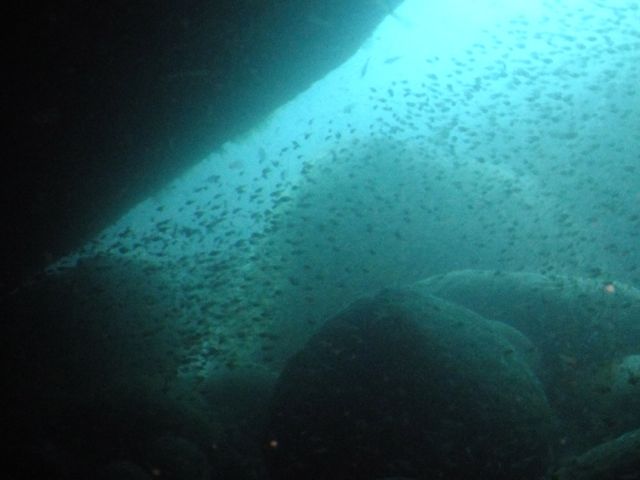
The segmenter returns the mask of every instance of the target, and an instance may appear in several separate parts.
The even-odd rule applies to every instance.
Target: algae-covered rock
[[[632,480],[639,477],[640,473],[640,430],[635,430],[624,434],[614,439],[599,445],[574,458],[552,475],[552,480],[602,480],[609,479]]]
[[[0,303],[0,311],[3,315],[2,335],[9,347],[5,352],[15,392],[33,398],[42,395],[50,401],[52,395],[62,395],[96,389],[121,378],[152,377],[172,379],[180,362],[179,355],[180,339],[175,290],[170,276],[153,265],[144,262],[104,256],[83,260],[77,267],[43,277]]]
[[[152,442],[147,453],[147,462],[149,469],[155,477],[167,478],[175,480],[208,480],[210,477],[210,467],[207,458],[200,448],[194,443],[184,438],[172,435],[163,435]]]
[[[640,291],[620,282],[563,276],[526,273],[465,270],[453,272],[428,278],[413,285],[415,290],[433,294],[464,306],[485,317],[503,322],[517,329],[529,338],[540,353],[540,376],[552,406],[559,414],[565,427],[560,438],[564,447],[576,453],[629,430],[640,427],[640,382],[633,372],[633,360],[640,351]]]
[[[114,461],[107,465],[97,476],[99,480],[151,480],[152,478],[151,473],[148,472],[140,466],[128,461]]]
[[[553,420],[543,389],[529,366],[526,354],[489,321],[470,311],[434,297],[406,290],[384,292],[371,299],[361,300],[327,322],[305,347],[288,362],[276,387],[265,444],[265,453],[270,474],[275,479],[305,478],[318,479],[366,479],[397,475],[422,478],[535,479],[548,467],[549,441]]]
[[[9,454],[17,463],[8,467],[22,471],[25,478],[34,478],[32,466],[42,464],[45,470],[57,461],[36,445],[47,444],[75,459],[82,476],[124,456],[134,461],[141,446],[167,431],[201,441],[210,436],[208,416],[204,404],[176,373],[184,355],[181,318],[177,305],[175,282],[161,267],[144,261],[103,256],[84,260],[75,267],[39,278],[0,303],[5,374],[7,383],[5,409],[8,420],[5,431],[11,440]]]

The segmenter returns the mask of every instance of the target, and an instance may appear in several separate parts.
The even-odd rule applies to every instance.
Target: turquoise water
[[[567,458],[637,428],[640,285],[640,5],[632,1],[462,2],[406,2],[388,17],[352,57],[240,138],[232,139],[193,168],[138,205],[77,252],[50,265],[47,278],[12,299],[29,328],[17,327],[9,333],[35,347],[32,356],[20,354],[29,382],[15,376],[21,394],[35,397],[39,413],[29,427],[59,462],[65,455],[82,457],[82,463],[128,478],[147,478],[175,468],[186,457],[193,470],[173,474],[178,478],[286,478],[288,470],[261,462],[272,387],[287,390],[280,375],[288,361],[333,316],[358,299],[427,279],[430,292],[518,331],[494,333],[514,343],[520,334],[542,360],[522,359],[553,416],[544,472],[553,470]],[[415,470],[411,457],[390,460],[391,467],[370,473],[377,477],[447,475],[446,462],[435,471]],[[482,473],[472,461],[468,467],[474,478],[509,478],[502,470]],[[95,439],[102,452],[87,452],[82,437]],[[326,472],[316,478],[345,478],[341,472]],[[132,436],[128,426],[133,420],[141,425]],[[390,349],[390,358],[402,357],[402,350]],[[156,458],[174,458],[164,468]],[[446,444],[446,430],[436,438]]]

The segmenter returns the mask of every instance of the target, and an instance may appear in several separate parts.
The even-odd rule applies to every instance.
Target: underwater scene
[[[242,135],[229,141],[140,203],[82,247],[50,263],[46,270],[0,300],[6,356],[6,402],[11,478],[234,480],[640,479],[640,3],[631,0],[451,1],[405,0],[386,17],[353,56]]]

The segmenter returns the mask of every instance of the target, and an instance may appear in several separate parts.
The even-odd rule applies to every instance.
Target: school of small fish
[[[560,2],[543,2],[548,12],[533,21],[519,16],[483,34],[457,56],[407,54],[379,55],[372,49],[359,53],[346,66],[344,75],[320,81],[245,138],[230,143],[129,213],[72,257],[74,261],[85,256],[109,254],[145,263],[149,275],[169,272],[183,300],[178,315],[186,327],[184,345],[190,368],[201,369],[213,363],[230,368],[248,362],[281,365],[285,349],[297,347],[325,318],[357,298],[380,289],[461,268],[479,268],[612,278],[640,286],[640,5],[636,2],[592,2],[588,10]],[[56,268],[63,269],[74,262],[62,260]]]

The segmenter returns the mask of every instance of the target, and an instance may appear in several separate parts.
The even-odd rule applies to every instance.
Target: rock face
[[[160,476],[176,480],[205,480],[210,479],[210,467],[206,457],[196,444],[184,438],[171,435],[164,435],[151,443],[147,457],[147,463],[151,466],[150,471],[155,472],[154,476]]]
[[[535,346],[540,355],[540,377],[553,409],[559,414],[562,431],[564,453],[575,454],[640,426],[640,377],[637,360],[640,354],[640,291],[624,283],[574,277],[528,273],[464,270],[428,278],[411,286],[415,291],[432,294],[468,308],[485,317],[508,324],[523,333]]]
[[[555,473],[552,478],[556,480],[591,480],[614,479],[637,479],[640,471],[640,429],[625,433],[626,434],[597,446],[574,459]]]
[[[276,388],[265,443],[265,455],[271,479],[307,478],[314,479],[366,479],[389,476],[404,476],[424,478],[533,479],[544,473],[548,465],[549,437],[552,430],[553,419],[541,386],[528,364],[528,354],[504,335],[504,329],[472,312],[434,297],[407,290],[384,291],[372,299],[361,300],[330,320],[287,365]]]
[[[0,313],[6,320],[2,325],[1,335],[10,345],[7,355],[7,370],[13,375],[13,387],[27,398],[44,398],[46,403],[51,403],[52,391],[72,394],[104,388],[105,384],[125,378],[173,377],[179,361],[175,353],[181,345],[174,318],[176,303],[170,277],[155,270],[153,265],[105,256],[85,260],[75,268],[47,276],[0,304]]]
[[[201,442],[210,438],[209,418],[199,397],[179,381],[176,373],[185,349],[172,279],[150,264],[105,257],[87,260],[73,269],[49,276],[0,303],[1,332],[7,387],[4,396],[4,409],[9,420],[4,430],[11,439],[8,455],[12,460],[4,468],[17,478],[87,478],[107,465],[124,458],[137,463],[141,447],[167,432]],[[122,478],[144,478],[134,466],[117,463],[104,470],[104,475],[118,475]],[[56,468],[65,472],[58,477],[52,473]]]

